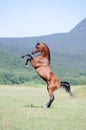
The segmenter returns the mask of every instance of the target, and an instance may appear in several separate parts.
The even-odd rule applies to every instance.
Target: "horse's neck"
[[[49,59],[49,55],[47,51],[45,50],[43,51],[42,51],[40,55],[45,58]]]
[[[50,64],[50,55],[49,55],[49,51],[46,49],[41,52],[40,53],[38,56],[35,56],[35,60],[38,60],[41,61],[40,63],[42,62],[42,63],[46,61],[48,62],[48,64]],[[44,60],[45,58],[46,60]],[[43,60],[43,61],[42,61]]]
[[[43,66],[44,65],[50,65],[49,55],[47,51],[42,51],[39,55],[34,57],[32,61],[31,59],[31,63],[33,67]]]

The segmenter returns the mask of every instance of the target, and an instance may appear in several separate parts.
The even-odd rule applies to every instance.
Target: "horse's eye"
[[[38,45],[40,45],[39,41],[37,44]]]
[[[38,49],[39,49],[39,46],[35,47]]]
[[[38,49],[40,44],[37,44],[36,47]]]

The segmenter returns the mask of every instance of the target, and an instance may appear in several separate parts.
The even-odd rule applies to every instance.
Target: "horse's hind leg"
[[[53,102],[55,98],[53,92],[50,93],[48,89],[48,91],[50,96],[50,98],[46,105],[45,104],[45,108],[50,108],[50,107]]]
[[[50,108],[50,107],[52,103],[55,98],[54,99],[54,95],[52,95],[49,100],[47,104],[46,103],[45,108]]]

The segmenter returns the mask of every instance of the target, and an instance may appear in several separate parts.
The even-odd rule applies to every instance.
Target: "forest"
[[[28,84],[32,82],[32,83],[36,83],[40,84],[43,83],[44,85],[44,81],[37,75],[35,71],[32,67],[30,63],[28,68],[25,67],[25,60],[21,61],[21,57],[17,56],[7,52],[1,51],[0,52],[0,84]],[[86,61],[86,57],[84,57],[80,56],[79,58],[74,56],[64,54],[66,55],[59,54],[57,58],[57,60],[55,60],[56,58],[53,57],[53,59],[51,63],[51,69],[61,81],[67,81],[71,83],[73,85],[77,85],[81,84],[82,85],[86,84],[86,75],[85,64],[83,64],[83,62],[85,63]],[[66,59],[63,58],[66,57]]]

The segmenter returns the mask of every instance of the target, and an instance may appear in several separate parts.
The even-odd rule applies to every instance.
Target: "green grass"
[[[56,92],[55,93],[55,100],[50,109],[45,109],[41,107],[44,104],[48,101],[48,95],[46,87],[38,88],[29,87],[13,86],[0,86],[0,130],[49,130],[85,130],[86,128],[86,86],[80,86],[72,87],[72,90],[75,96],[76,97],[70,97],[64,90],[60,89]]]

